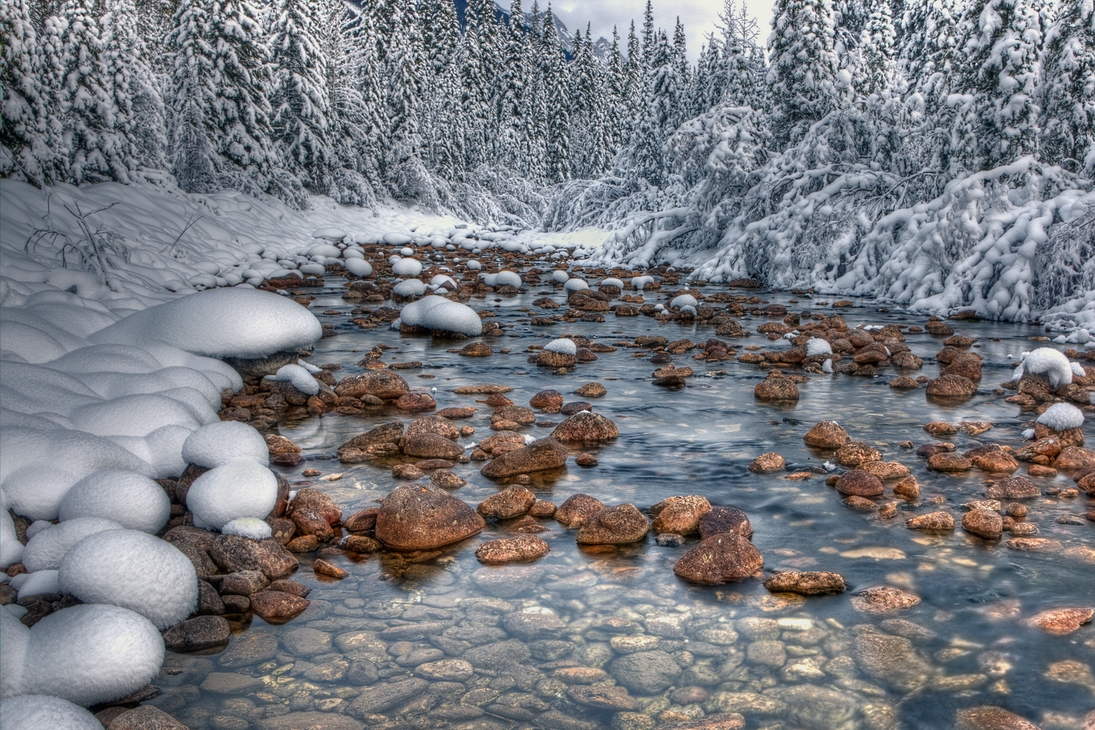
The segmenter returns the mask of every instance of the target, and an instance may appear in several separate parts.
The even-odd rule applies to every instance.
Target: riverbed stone
[[[200,686],[203,691],[215,694],[224,694],[229,695],[246,694],[264,687],[262,681],[256,678],[236,673],[214,672],[207,675]]]
[[[575,702],[581,705],[597,709],[618,712],[639,710],[639,703],[630,696],[625,688],[621,686],[600,685],[596,686],[579,686],[567,688],[567,696]]]
[[[478,588],[488,595],[499,598],[511,598],[525,593],[537,587],[543,576],[543,570],[536,566],[514,565],[481,568],[471,573],[471,578]]]
[[[408,425],[404,436],[409,437],[421,433],[432,433],[453,441],[459,440],[459,430],[449,419],[436,414],[417,418]]]
[[[587,398],[597,398],[602,397],[607,394],[607,389],[600,382],[589,382],[576,389],[573,393],[579,396]]]
[[[335,387],[335,394],[340,397],[351,397],[360,399],[364,396],[369,395],[385,400],[396,400],[410,392],[409,386],[403,378],[389,369],[371,371],[361,374],[349,375],[342,379]]]
[[[1041,490],[1030,480],[1022,476],[1014,476],[1002,479],[990,484],[986,490],[986,496],[990,499],[1028,499],[1035,498],[1041,495]]]
[[[1002,708],[993,706],[981,706],[970,708],[963,708],[958,711],[956,719],[956,730],[1041,730],[1038,726],[1015,714]]]
[[[502,538],[482,543],[476,550],[476,558],[481,562],[488,565],[501,565],[511,563],[533,562],[547,555],[549,551],[549,544],[542,539],[533,535],[526,534],[511,538]]]
[[[466,651],[463,658],[477,668],[495,671],[501,668],[510,667],[525,661],[530,657],[530,651],[525,643],[516,639],[510,639],[503,641],[490,643],[474,647]]]
[[[579,493],[570,497],[557,507],[554,513],[554,518],[565,527],[572,528],[581,528],[592,516],[607,508],[603,503],[590,495]]]
[[[758,550],[746,539],[734,533],[723,533],[706,538],[682,556],[674,566],[674,573],[684,581],[708,585],[712,585],[749,578],[763,567],[763,558]]]
[[[578,544],[593,545],[617,545],[633,543],[643,539],[649,529],[649,524],[645,515],[632,504],[626,503],[605,509],[590,516],[579,529],[576,538]]]
[[[786,402],[799,400],[800,394],[796,384],[793,380],[776,371],[772,371],[766,378],[755,386],[754,395],[756,400],[764,402]]]
[[[405,437],[401,440],[401,449],[404,454],[418,458],[456,460],[463,454],[463,448],[449,439],[436,433],[424,432],[419,432]]]
[[[1003,517],[997,512],[983,508],[976,508],[964,513],[962,520],[962,526],[964,530],[985,539],[994,540],[999,538],[1003,530]]]
[[[422,694],[429,688],[429,682],[419,678],[408,678],[391,682],[385,682],[365,690],[352,702],[349,709],[350,713],[357,717],[381,713],[393,709]]]
[[[884,613],[911,608],[922,601],[919,597],[913,594],[891,586],[881,586],[865,589],[851,599],[853,607],[861,611],[871,613]]]
[[[749,471],[760,474],[767,474],[776,472],[785,469],[786,462],[782,456],[775,452],[769,452],[759,456],[750,463],[748,467]]]
[[[672,686],[683,670],[668,652],[658,650],[625,655],[614,660],[609,666],[608,671],[620,685],[641,695],[650,695],[659,693]]]
[[[231,635],[229,624],[222,616],[200,616],[182,622],[164,632],[164,643],[168,650],[181,653],[202,650],[224,645],[228,643]]]
[[[722,713],[715,715],[709,715],[697,720],[686,721],[663,726],[667,730],[742,730],[745,726],[745,719],[743,715],[736,713]]]
[[[340,460],[344,463],[351,463],[363,460],[370,455],[379,451],[391,451],[396,449],[404,434],[404,425],[400,422],[394,421],[379,425],[360,435],[352,438],[340,445],[338,449]]]
[[[484,518],[504,520],[516,518],[527,514],[536,501],[535,494],[522,485],[511,485],[500,492],[487,498],[477,506],[477,510]]]
[[[880,633],[868,632],[856,636],[854,643],[854,658],[859,667],[867,676],[899,692],[911,692],[927,683],[934,672],[932,668],[915,649],[907,638]]]
[[[982,471],[993,473],[1011,473],[1019,469],[1019,464],[1013,455],[998,448],[975,453],[967,453],[974,467]]]
[[[461,659],[444,659],[418,665],[414,671],[415,675],[424,679],[435,681],[464,682],[474,677],[474,668],[471,663]]]
[[[939,511],[916,516],[906,521],[906,526],[908,529],[934,532],[953,531],[955,528],[955,521],[953,515],[946,512]]]
[[[1059,635],[1065,635],[1078,630],[1081,626],[1090,622],[1095,614],[1095,609],[1088,607],[1073,607],[1048,610],[1040,613],[1029,619],[1028,624],[1034,627],[1040,628],[1048,633]]]
[[[707,499],[699,495],[672,496],[650,507],[650,514],[654,518],[652,529],[656,534],[671,533],[687,536],[699,533],[700,520],[711,510],[711,505]]]
[[[833,593],[840,593],[846,591],[846,584],[844,579],[839,573],[824,571],[783,571],[775,574],[765,581],[765,588],[772,592],[787,592],[805,595],[817,595]]]
[[[377,516],[375,531],[376,538],[388,548],[399,550],[431,550],[460,541],[478,533],[485,527],[485,520],[467,504],[432,484],[423,482],[397,486],[383,501]]]
[[[714,535],[729,533],[737,534],[746,539],[751,539],[753,530],[750,520],[743,510],[733,507],[717,506],[712,508],[702,515],[698,525],[698,529],[701,539],[705,539]]]
[[[569,454],[565,446],[551,436],[534,441],[530,444],[497,456],[486,464],[481,471],[482,476],[496,479],[565,467]]]
[[[845,495],[861,497],[877,497],[883,494],[884,488],[880,479],[864,469],[853,469],[844,473],[837,479],[836,486],[837,490]]]
[[[254,540],[237,535],[221,535],[215,537],[209,551],[210,558],[224,571],[231,573],[239,571],[258,570],[271,580],[288,577],[298,566],[300,562],[274,539]]]
[[[530,399],[529,404],[531,407],[542,411],[551,414],[559,412],[564,402],[564,397],[558,390],[545,390],[537,393]]]
[[[823,421],[814,425],[802,439],[809,446],[821,449],[837,449],[850,441],[848,433],[836,421]]]
[[[615,439],[620,435],[617,425],[605,416],[590,412],[581,412],[570,417],[557,426],[551,436],[558,441],[566,443],[576,442],[589,443],[599,443]]]
[[[973,465],[971,460],[960,454],[952,452],[943,452],[932,455],[928,459],[928,468],[935,471],[950,473],[955,473],[968,471],[972,469]]]
[[[294,618],[304,611],[311,604],[308,600],[302,597],[281,591],[273,590],[264,590],[250,597],[250,607],[253,612],[269,623],[283,623]]]
[[[362,722],[336,712],[303,711],[267,718],[259,721],[252,726],[260,730],[365,730],[365,726]]]
[[[852,468],[859,467],[869,462],[882,460],[882,455],[879,450],[862,441],[851,441],[838,448],[833,458],[841,465]]]
[[[977,387],[975,382],[961,375],[955,374],[946,374],[928,382],[926,392],[928,396],[943,399],[958,399],[972,397],[976,392]]]
[[[265,632],[252,630],[238,636],[218,658],[218,665],[227,668],[234,668],[254,665],[274,658],[278,649],[278,639],[274,634]]]

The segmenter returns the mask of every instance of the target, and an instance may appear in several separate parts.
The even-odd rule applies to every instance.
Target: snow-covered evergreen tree
[[[353,82],[361,100],[362,119],[356,128],[359,138],[357,148],[360,161],[359,170],[375,189],[383,189],[385,151],[387,147],[387,121],[386,96],[382,78],[380,41],[382,0],[363,4],[347,29],[353,53],[350,60]]]
[[[888,0],[874,0],[866,23],[861,33],[860,46],[860,64],[857,76],[852,79],[856,91],[866,97],[874,95],[883,96],[888,95],[895,82],[896,69],[894,60],[896,35]]]
[[[758,110],[765,108],[764,99],[766,95],[764,79],[765,73],[763,65],[764,51],[758,46],[759,29],[755,20],[749,16],[744,4],[739,7],[734,0],[725,0],[724,9],[720,16],[722,33],[720,73],[721,79],[718,83],[720,94],[716,102],[724,102],[732,106],[748,106]]]
[[[213,144],[213,131],[211,121],[205,111],[212,106],[216,93],[214,86],[214,50],[209,41],[209,16],[206,0],[181,0],[165,45],[176,61],[171,81],[170,105],[172,117],[170,169],[182,189],[188,192],[207,193],[219,190],[218,159]]]
[[[525,108],[526,80],[524,40],[524,17],[520,0],[512,0],[510,7],[509,25],[502,30],[500,42],[504,53],[500,77],[501,86],[497,95],[498,102],[497,117],[499,127],[496,145],[498,162],[505,167],[515,171],[521,168],[521,159],[528,149],[528,134],[524,117]]]
[[[572,177],[572,165],[570,143],[570,118],[568,105],[559,101],[569,96],[569,70],[564,58],[553,14],[550,7],[545,16],[543,37],[540,46],[541,68],[545,104],[547,112],[544,166],[546,180],[550,183],[560,183]]]
[[[767,79],[773,107],[773,134],[778,145],[782,147],[799,142],[812,124],[842,105],[842,93],[838,87],[838,60],[833,46],[834,30],[832,9],[828,0],[778,0],[774,9],[773,32],[769,40],[769,69]]]
[[[420,84],[424,73],[421,49],[420,27],[416,4],[392,3],[387,36],[387,51],[385,61],[385,75],[388,81],[388,111],[389,125],[386,169],[391,190],[398,199],[419,201],[431,207],[436,206],[436,193],[421,156],[422,143],[418,125],[418,108],[422,92]]]
[[[29,11],[28,0],[10,0],[0,4],[0,176],[19,176],[39,186],[53,182],[55,154],[48,143],[49,98],[41,83],[42,65],[37,36]]]
[[[1041,101],[1043,114],[1041,148],[1043,159],[1052,164],[1062,165],[1073,171],[1082,171],[1086,164],[1088,176],[1095,177],[1095,4],[1090,0],[1064,0],[1057,17],[1046,33],[1044,64],[1044,80],[1041,92]]]

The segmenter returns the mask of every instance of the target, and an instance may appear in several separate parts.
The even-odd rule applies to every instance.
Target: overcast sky
[[[622,39],[626,39],[630,21],[635,20],[637,29],[641,30],[642,18],[646,0],[551,0],[552,10],[572,32],[579,29],[584,32],[587,22],[591,23],[594,37],[603,36],[610,39],[613,25],[617,25]],[[653,0],[655,26],[667,29],[672,34],[678,14],[686,30],[689,57],[695,61],[706,36],[716,30],[719,15],[723,7],[723,0]],[[761,27],[760,42],[765,45],[769,34],[774,0],[749,0],[747,6],[750,14],[757,18]],[[546,9],[547,0],[540,0],[541,9]],[[531,1],[525,4],[531,8]]]

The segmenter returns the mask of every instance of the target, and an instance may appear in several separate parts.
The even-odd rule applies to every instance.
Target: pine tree
[[[653,17],[652,0],[647,0],[644,11],[643,19],[642,40],[642,53],[641,57],[644,76],[649,75],[652,71],[654,67],[654,57],[657,39],[655,33],[655,29]]]
[[[540,51],[543,41],[543,24],[537,0],[533,1],[529,28],[523,43],[526,94],[522,114],[525,123],[527,147],[524,151],[521,169],[526,178],[535,184],[543,184],[546,178],[545,160],[547,145],[547,107]]]
[[[690,80],[690,69],[687,56],[687,49],[686,36],[683,25],[678,15],[676,22],[673,40],[672,53],[673,63],[679,80],[682,85],[687,85]]]
[[[385,75],[388,81],[388,111],[389,125],[386,169],[393,193],[399,198],[419,201],[432,206],[434,193],[421,157],[421,140],[418,124],[418,111],[422,90],[420,84],[423,74],[421,50],[420,27],[415,3],[402,4],[392,3],[387,36],[387,51],[385,61]]]
[[[909,95],[906,101],[909,106],[930,117],[938,114],[953,86],[953,68],[957,45],[957,23],[949,3],[936,0],[909,0],[901,24],[904,41],[897,59],[898,71],[907,83]]]
[[[629,29],[627,57],[625,67],[625,93],[626,117],[624,121],[628,135],[637,123],[640,115],[640,109],[644,108],[645,90],[645,68],[639,40],[633,20]]]
[[[361,22],[361,10],[355,6],[338,0],[319,0],[320,6],[322,47],[334,50],[327,54],[328,136],[333,157],[327,194],[342,203],[364,205],[375,201],[376,179],[364,155],[366,144],[364,133],[366,112],[358,81],[361,47],[359,33]]]
[[[351,60],[351,71],[357,91],[361,98],[362,119],[357,130],[360,137],[358,148],[360,163],[359,171],[379,190],[383,187],[384,171],[384,156],[387,145],[387,120],[386,97],[382,80],[380,38],[381,11],[383,3],[379,0],[362,5],[358,14],[348,30],[353,42],[354,55]]]
[[[545,104],[547,112],[544,166],[546,181],[552,184],[562,182],[571,178],[572,170],[570,143],[570,120],[568,106],[557,101],[568,97],[569,76],[562,50],[553,14],[549,6],[545,17],[543,37],[540,50]]]
[[[50,114],[46,92],[41,83],[42,61],[38,48],[38,40],[26,0],[8,0],[0,5],[0,176],[18,175],[39,186],[52,182],[54,170],[54,151],[49,147],[47,121]]]
[[[499,127],[497,138],[497,161],[503,166],[511,170],[520,170],[521,158],[528,146],[527,133],[523,116],[525,105],[525,86],[524,19],[520,0],[512,0],[510,8],[510,24],[502,33],[502,43],[505,55],[501,71],[502,86],[499,90],[497,116]]]
[[[626,140],[627,108],[627,78],[619,43],[620,38],[616,27],[614,25],[611,43],[608,54],[605,81],[605,113],[606,123],[610,132],[611,146],[614,151]]]
[[[861,33],[860,48],[860,56],[862,63],[859,69],[859,74],[853,81],[857,92],[868,97],[872,95],[887,96],[895,82],[895,68],[894,55],[895,32],[888,0],[875,0],[866,24]]]
[[[1041,150],[1043,158],[1048,162],[1079,171],[1088,159],[1088,174],[1095,177],[1095,4],[1090,0],[1068,0],[1061,7],[1058,17],[1046,33],[1043,86],[1041,98],[1043,114]]]
[[[837,79],[837,58],[833,48],[833,14],[828,0],[778,0],[775,9],[773,32],[769,41],[770,66],[767,79],[773,106],[773,137],[781,148],[798,142],[812,125],[840,106],[842,101]]]
[[[490,148],[489,123],[489,90],[486,86],[486,72],[483,65],[484,57],[481,28],[485,21],[479,17],[479,9],[475,3],[469,3],[466,15],[466,24],[460,48],[461,76],[461,88],[460,105],[465,115],[465,139],[463,145],[465,152],[465,168],[470,171],[488,161]]]
[[[217,92],[213,85],[214,71],[214,50],[208,40],[209,15],[206,0],[181,0],[165,45],[174,57],[175,66],[171,81],[171,106],[173,123],[171,137],[170,169],[182,190],[194,193],[210,193],[219,189],[218,160],[212,143],[213,129],[205,111],[212,106]]]
[[[758,45],[759,29],[755,20],[749,16],[744,5],[738,7],[734,0],[725,0],[724,9],[720,15],[722,34],[721,81],[716,85],[722,92],[719,100],[736,107],[749,106],[755,109],[765,108],[763,101],[763,51]]]
[[[576,33],[575,54],[571,76],[572,91],[571,100],[571,147],[575,161],[574,171],[577,176],[590,178],[599,177],[609,166],[611,142],[606,125],[605,104],[597,62],[593,54],[591,27],[587,26],[584,39],[580,31]]]

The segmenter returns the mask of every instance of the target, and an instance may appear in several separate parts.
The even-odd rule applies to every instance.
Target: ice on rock
[[[61,592],[59,585],[59,570],[43,570],[19,575],[12,579],[11,584],[14,589],[18,591],[18,598],[22,599],[31,596],[46,593],[57,594]]]
[[[319,382],[302,366],[295,364],[289,364],[281,367],[273,376],[266,376],[269,380],[288,382],[298,391],[307,395],[317,395],[320,390]]]
[[[1069,360],[1064,354],[1054,349],[1042,347],[1027,353],[1023,353],[1020,364],[1015,371],[1012,380],[1020,380],[1025,373],[1046,375],[1051,387],[1055,389],[1063,385],[1069,385],[1072,381],[1073,371]]]
[[[44,695],[21,695],[0,701],[0,727],[24,730],[102,730],[103,726],[97,718],[88,710],[61,698]]]
[[[72,424],[80,430],[99,436],[130,436],[145,437],[153,431],[166,425],[174,425],[195,429],[216,419],[216,414],[201,394],[196,391],[191,391],[197,398],[185,404],[165,394],[135,394],[81,407],[71,413]],[[194,409],[199,406],[202,412],[195,414]]]
[[[90,336],[91,342],[141,345],[146,342],[156,342],[172,346],[191,353],[212,357],[260,358],[281,351],[294,351],[310,345],[320,339],[322,332],[321,324],[312,313],[291,299],[254,289],[238,287],[200,292],[137,312]]]
[[[561,284],[565,284],[570,278],[568,272],[564,270],[555,270],[552,274],[553,281]]]
[[[561,338],[553,340],[543,347],[545,351],[574,356],[577,354],[577,345],[573,340]]]
[[[136,473],[121,471],[103,471],[88,476],[73,485],[61,502],[59,514],[62,523],[83,517],[98,517],[112,520],[125,528],[155,534],[170,520],[170,500],[162,487],[150,478]]]
[[[232,520],[221,528],[222,535],[236,535],[255,540],[261,540],[273,537],[271,526],[264,520],[252,517],[245,517]]]
[[[64,557],[73,546],[90,536],[101,532],[125,529],[120,524],[112,520],[99,517],[79,517],[58,524],[36,535],[28,541],[23,554],[23,562],[28,571],[33,572],[59,569]]]
[[[248,459],[262,465],[269,464],[269,449],[262,435],[253,427],[243,423],[231,421],[224,421],[210,424],[197,429],[187,438],[182,447],[182,458],[185,462],[212,469],[240,459]]]
[[[344,267],[353,275],[362,278],[371,276],[373,272],[372,266],[362,258],[352,257],[347,257],[343,262]]]
[[[1059,432],[1074,429],[1082,428],[1085,418],[1083,412],[1073,405],[1066,403],[1056,403],[1050,407],[1037,418],[1037,422]]]
[[[482,333],[482,321],[473,309],[461,303],[452,301],[437,295],[430,295],[403,307],[400,313],[400,320],[405,324],[432,330],[438,330],[476,336]]]
[[[634,289],[641,291],[647,286],[654,283],[654,277],[650,276],[639,276],[631,278],[631,284]]]
[[[403,277],[417,277],[421,272],[423,267],[421,262],[412,258],[402,258],[393,263],[391,268],[393,275]]]
[[[276,504],[278,487],[275,475],[266,467],[250,459],[238,459],[212,469],[197,478],[187,493],[186,505],[193,512],[195,526],[210,529],[220,529],[229,522],[240,517],[266,518]]]
[[[194,564],[175,546],[153,535],[134,530],[112,530],[98,533],[85,538],[71,548],[63,559],[59,571],[59,584],[62,591],[74,595],[86,604],[112,604],[134,611],[144,616],[160,629],[166,629],[187,618],[197,606],[198,586]]]
[[[698,302],[694,296],[687,294],[683,294],[676,297],[670,302],[669,306],[671,309],[678,308],[682,308],[686,306],[697,307]]]
[[[425,283],[417,279],[408,279],[398,283],[394,286],[392,291],[397,295],[406,298],[421,296],[425,293],[426,287]]]
[[[806,344],[807,357],[832,354],[832,350],[829,342],[819,338],[810,338]]]
[[[582,279],[575,277],[567,280],[564,285],[564,290],[569,292],[587,290],[589,289],[588,283]]]
[[[148,619],[130,610],[112,605],[76,605],[53,613],[39,621],[30,631],[23,667],[21,687],[24,692],[49,695],[87,706],[125,696],[143,687],[157,675],[162,665],[165,649],[161,634]]]

